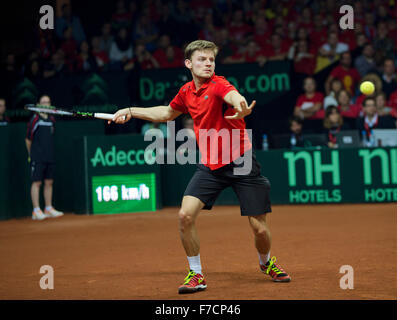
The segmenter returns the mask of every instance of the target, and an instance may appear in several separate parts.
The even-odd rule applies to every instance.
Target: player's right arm
[[[164,122],[171,121],[183,113],[174,109],[169,105],[167,106],[143,107],[133,107],[121,109],[116,112],[113,119],[114,123],[122,124],[128,122],[132,118],[136,118],[153,122]]]
[[[25,142],[28,154],[30,157],[30,153],[32,141],[26,138],[25,137]]]

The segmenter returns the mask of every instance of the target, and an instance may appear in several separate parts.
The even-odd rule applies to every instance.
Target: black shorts
[[[250,173],[246,175],[235,175],[232,169],[243,165],[237,165],[233,162],[225,166],[215,170],[211,170],[207,167],[201,164],[197,165],[197,170],[191,179],[185,191],[184,196],[193,196],[201,200],[205,205],[203,209],[210,210],[215,202],[221,191],[230,186],[231,186],[239,199],[241,212],[241,216],[251,216],[260,215],[271,211],[270,192],[270,183],[268,179],[261,175],[260,170],[260,166],[254,154],[252,154],[252,168]]]
[[[55,165],[54,163],[39,162],[33,161],[31,163],[31,177],[32,181],[42,181],[46,179],[54,179]]]

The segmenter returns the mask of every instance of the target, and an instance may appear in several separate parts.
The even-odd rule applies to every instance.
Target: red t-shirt
[[[294,62],[294,68],[295,72],[310,75],[314,74],[314,72],[316,65],[316,58],[314,57],[303,57],[305,58],[301,58],[298,62]]]
[[[313,97],[310,98],[305,95],[307,94],[303,94],[298,97],[296,105],[297,107],[305,109],[314,106],[314,104],[319,103],[323,104],[324,96],[321,92],[316,92]],[[325,114],[324,115],[324,110],[322,106],[317,112],[310,117],[309,116],[308,120],[323,119]]]
[[[324,29],[320,30],[321,31],[313,30],[310,35],[311,47],[315,48],[317,54],[318,48],[319,48],[325,43],[327,42],[327,31],[324,27]]]
[[[232,39],[239,40],[243,40],[246,35],[250,33],[252,33],[252,27],[244,23],[240,24],[242,25],[236,25],[230,24],[228,28],[229,32],[229,37]]]
[[[202,156],[201,160],[203,164],[213,170],[217,169],[235,160],[247,151],[251,149],[252,145],[245,127],[245,123],[244,119],[232,120],[225,119],[224,116],[233,115],[235,112],[232,106],[225,103],[223,99],[227,93],[237,89],[223,77],[214,75],[197,90],[193,80],[182,86],[178,93],[170,103],[172,108],[183,113],[189,113],[194,121],[194,130],[198,146]],[[223,148],[223,144],[227,139],[226,150]],[[225,140],[220,138],[225,136],[222,134],[228,134]],[[218,141],[219,147],[213,141]]]
[[[279,54],[284,54],[288,52],[289,50],[289,46],[287,42],[286,41],[282,41],[280,48],[277,52],[274,47],[270,44],[267,45],[263,50],[263,54],[267,57],[271,57],[275,56]]]
[[[158,48],[153,54],[153,56],[157,61],[160,65],[161,67],[165,67],[162,65],[168,65],[169,62],[166,55],[165,49],[161,48]],[[179,47],[173,46],[174,52],[174,56],[177,61],[182,63],[182,65],[183,67],[184,55],[182,51]]]
[[[389,99],[389,105],[395,109],[397,110],[397,91],[395,91],[391,93]]]
[[[355,93],[354,91],[356,87],[360,80],[360,76],[358,72],[355,68],[346,69],[341,66],[336,66],[331,72],[331,76],[340,80],[343,84],[346,90],[347,90],[353,97]]]
[[[349,107],[349,109],[344,111],[341,110],[341,106],[338,106],[338,108],[340,112],[342,117],[349,118],[358,118],[360,115],[362,109],[360,105],[355,104],[351,104]]]

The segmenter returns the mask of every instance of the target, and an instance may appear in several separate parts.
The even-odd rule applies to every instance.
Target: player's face
[[[40,99],[39,104],[42,105],[47,106],[51,106],[51,102],[49,97],[48,96],[44,96]]]
[[[211,50],[206,50],[200,51],[196,50],[192,55],[191,60],[185,60],[186,67],[192,71],[193,75],[199,78],[204,78],[208,79],[214,74],[215,66],[215,53]]]

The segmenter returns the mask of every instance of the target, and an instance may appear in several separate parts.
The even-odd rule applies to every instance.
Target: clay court
[[[68,214],[61,218],[37,222],[27,218],[0,222],[0,299],[260,299],[397,299],[397,204],[275,206],[268,219],[273,235],[272,253],[291,275],[293,282],[277,284],[259,272],[256,252],[253,245],[253,238],[247,219],[240,216],[239,208],[234,206],[217,206],[211,211],[202,211],[197,223],[201,242],[201,256],[208,290],[191,295],[177,295],[177,288],[187,273],[187,261],[178,235],[177,208],[167,208],[154,213],[144,213],[92,216]],[[51,265],[54,269],[54,290],[42,290],[39,285],[40,277],[39,270],[42,265]],[[338,272],[342,265],[351,265],[354,269],[354,290],[342,290],[339,285],[340,278],[344,275]]]

